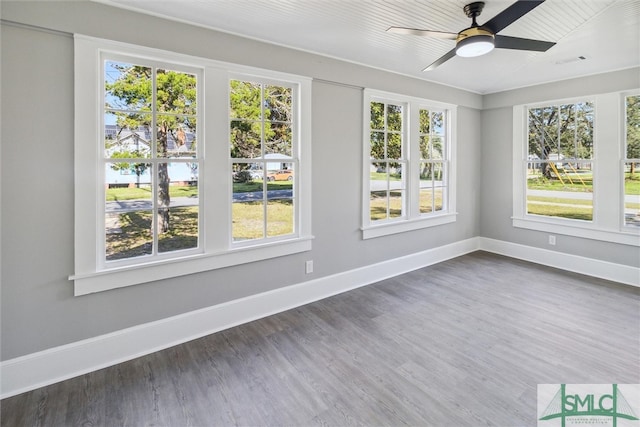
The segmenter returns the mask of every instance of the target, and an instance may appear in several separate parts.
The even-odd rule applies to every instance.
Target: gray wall
[[[481,214],[480,235],[485,237],[547,249],[551,249],[561,252],[631,266],[640,267],[640,248],[626,245],[567,236],[558,236],[556,247],[550,247],[547,242],[548,233],[511,227],[513,178],[512,157],[513,131],[513,106],[528,103],[635,89],[640,87],[640,68],[631,69],[557,82],[483,96],[482,127],[482,148],[481,161],[482,167]],[[620,142],[615,140],[598,142],[612,145],[612,150]]]
[[[78,2],[1,2],[3,20],[55,30],[45,31],[12,24],[2,24],[2,68],[1,237],[2,269],[1,310],[2,360],[8,359],[261,292],[344,271],[477,236],[479,232],[480,116],[482,98],[478,95],[364,67],[120,10],[94,3]],[[305,253],[74,298],[73,285],[67,278],[73,271],[74,190],[73,182],[73,38],[57,31],[80,33],[244,64],[304,75],[324,80],[313,83],[312,151],[313,191],[313,251]],[[417,232],[362,241],[360,230],[361,200],[362,92],[359,88],[326,82],[326,80],[425,97],[460,105],[458,133],[458,222]],[[314,259],[314,274],[304,275],[304,260]],[[341,173],[326,173],[327,169]]]

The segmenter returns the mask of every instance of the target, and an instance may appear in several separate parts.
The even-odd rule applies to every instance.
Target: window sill
[[[363,239],[368,239],[405,232],[451,223],[456,221],[457,213],[445,213],[440,215],[395,222],[389,222],[366,227],[362,228]]]
[[[258,246],[234,248],[224,252],[202,254],[150,264],[137,265],[85,274],[78,274],[68,278],[74,281],[74,295],[78,296],[165,279],[227,267],[303,252],[311,250],[313,236],[293,240],[281,241],[265,244]]]
[[[514,227],[578,237],[633,246],[640,246],[640,230],[634,232],[633,230],[625,231],[600,229],[602,228],[589,227],[572,220],[570,220],[524,217],[512,217],[512,223]]]

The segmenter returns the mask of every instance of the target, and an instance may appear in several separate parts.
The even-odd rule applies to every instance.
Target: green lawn
[[[106,234],[106,260],[116,260],[152,254],[152,240],[151,236],[152,216],[151,211],[135,211],[112,215],[117,218],[117,227]],[[159,253],[187,249],[197,247],[198,227],[198,207],[184,207],[182,208],[172,208],[170,212],[170,228],[168,232],[161,235],[158,242]]]
[[[110,215],[111,223],[106,233],[106,260],[116,260],[152,254],[152,239],[151,234],[152,216],[150,211],[135,211]],[[198,246],[198,207],[193,207],[170,208],[170,227],[168,232],[159,236],[158,249],[159,253],[194,248]],[[260,238],[264,237],[263,226],[264,211],[262,202],[254,202],[232,203],[232,232],[234,241]],[[271,237],[293,233],[294,215],[293,200],[282,200],[269,200],[267,208],[267,236]]]
[[[232,235],[234,241],[262,238],[264,237],[264,210],[262,201],[252,202],[233,203],[232,208]],[[289,234],[293,233],[293,223],[294,210],[293,201],[289,199],[268,200],[267,211],[267,237],[271,237]]]
[[[593,218],[593,213],[591,207],[580,208],[582,207],[569,207],[553,204],[541,204],[527,203],[527,213],[529,214],[558,217],[591,221]]]
[[[372,192],[370,199],[370,216],[372,221],[387,219],[387,205],[386,190],[379,192]],[[433,202],[435,205],[435,211],[443,210],[442,190],[438,189],[435,193],[435,200],[433,200],[433,191],[423,189],[420,193],[420,213],[425,214],[433,211]],[[396,218],[402,216],[402,201],[400,193],[392,191],[389,200],[389,218]]]

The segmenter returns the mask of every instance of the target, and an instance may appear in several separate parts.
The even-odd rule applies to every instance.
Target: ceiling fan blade
[[[546,0],[519,0],[485,23],[482,27],[489,29],[495,34],[508,26],[544,2]]]
[[[391,33],[409,35],[425,36],[438,38],[445,39],[455,40],[457,36],[457,33],[444,32],[419,29],[408,28],[404,27],[389,27],[386,31]]]
[[[456,56],[456,52],[455,48],[450,51],[428,66],[422,71],[430,71],[434,69],[455,56]]]
[[[555,45],[557,43],[538,40],[527,39],[515,37],[496,35],[495,38],[495,47],[498,48],[520,50],[525,50],[543,52]]]

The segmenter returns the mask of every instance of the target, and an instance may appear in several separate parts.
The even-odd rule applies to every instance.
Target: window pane
[[[445,134],[445,130],[444,113],[440,111],[432,112],[432,134],[437,135],[443,136]]]
[[[576,132],[575,136],[576,158],[583,159],[591,159],[593,152],[593,132],[594,110],[593,103],[589,102],[585,102],[576,104]]]
[[[123,160],[116,162],[107,162],[105,170],[105,185],[107,189],[107,202],[112,201],[127,201],[133,199],[140,198],[144,199],[146,195],[151,195],[151,190],[150,186],[151,180],[151,164],[140,162]],[[119,188],[130,188],[130,191],[124,191],[121,196],[115,189]],[[112,196],[112,200],[108,199]]]
[[[385,159],[385,151],[384,132],[379,132],[375,131],[370,133],[370,152],[371,150],[370,157],[372,159]]]
[[[370,191],[370,217],[371,221],[376,221],[380,220],[387,219],[388,215],[388,203],[387,190],[381,191]]]
[[[386,159],[400,159],[402,156],[402,138],[401,134],[393,133],[387,134],[387,152]]]
[[[279,187],[288,189],[292,188],[292,185],[294,177],[293,165],[290,163],[270,162],[266,164],[268,169],[267,174],[267,180],[271,182],[279,181],[285,181],[285,183],[279,184]],[[280,168],[274,168],[274,166],[282,167]]]
[[[105,158],[149,158],[151,151],[151,133],[147,124],[151,124],[151,115],[147,114],[129,114],[110,112],[105,112],[105,152],[104,154]]]
[[[234,242],[247,240],[264,238],[264,229],[265,225],[264,216],[264,203],[262,200],[256,201],[242,202],[234,200],[232,204],[232,238]]]
[[[432,137],[432,159],[436,160],[440,160],[444,159],[444,138],[441,136],[436,136]]]
[[[256,122],[244,120],[233,120],[230,124],[230,150],[232,158],[257,158],[262,156],[262,126],[261,122]]]
[[[267,85],[265,88],[264,101],[265,115],[268,120],[275,122],[292,123],[292,89],[287,87]]]
[[[196,131],[196,123],[195,118],[190,117],[167,115],[159,115],[157,119],[157,132],[156,136],[157,152],[157,156],[162,158],[171,157],[195,157],[197,144],[195,139]]]
[[[151,111],[152,93],[152,73],[151,68],[132,64],[112,61],[106,61],[104,70],[105,98],[106,109],[113,109],[131,111]]]
[[[159,113],[171,113],[181,115],[196,115],[196,76],[192,74],[162,69],[158,69],[156,73],[156,108]]]
[[[236,118],[257,121],[262,121],[262,110],[261,106],[262,96],[262,86],[258,83],[230,80],[230,118]]]
[[[264,178],[263,164],[260,162],[255,163],[235,163],[232,165],[233,193],[263,192],[263,187],[262,182]],[[258,198],[258,199],[262,199],[261,193]]]
[[[394,189],[389,192],[389,218],[398,218],[402,216],[404,211],[403,207],[405,191],[400,189]]]
[[[589,221],[593,220],[593,176],[591,163],[581,162],[580,163],[560,162],[528,162],[527,193],[527,213],[531,214]]]
[[[131,162],[106,163],[105,169],[106,177],[105,188],[105,254],[106,260],[113,260],[129,258],[152,254],[153,240],[151,232],[152,204],[152,190],[150,184],[150,177],[151,165]],[[136,170],[141,173],[136,174]]]
[[[268,154],[272,154],[276,153],[284,156],[291,157],[292,153],[292,130],[290,124],[286,123],[271,122],[265,130],[265,152]]]
[[[387,104],[387,131],[394,131],[398,132],[402,131],[402,105]]]
[[[138,211],[113,212],[105,214],[105,252],[106,260],[109,261],[131,258],[152,254],[153,246],[153,240],[151,230],[151,226],[152,210]]]
[[[419,133],[424,134],[429,134],[431,126],[430,127],[431,121],[431,119],[429,110],[420,110],[419,113]]]
[[[294,232],[294,204],[292,196],[273,192],[273,194],[269,194],[269,197],[267,205],[267,236],[270,237],[291,234]]]
[[[158,240],[158,249],[159,253],[198,248],[198,211],[197,198],[193,199],[185,197],[175,197],[173,201],[176,205],[184,205],[180,207],[174,207],[173,203],[170,211],[170,226],[169,231],[160,234]],[[163,216],[169,213],[161,210],[158,215]],[[192,202],[195,205],[189,206]]]
[[[370,105],[371,106],[370,111],[370,126],[372,130],[384,130],[384,104],[379,102],[371,102]]]
[[[423,136],[420,136],[420,146],[421,158],[427,160],[432,158],[431,150],[432,150],[430,137],[427,135]]]

